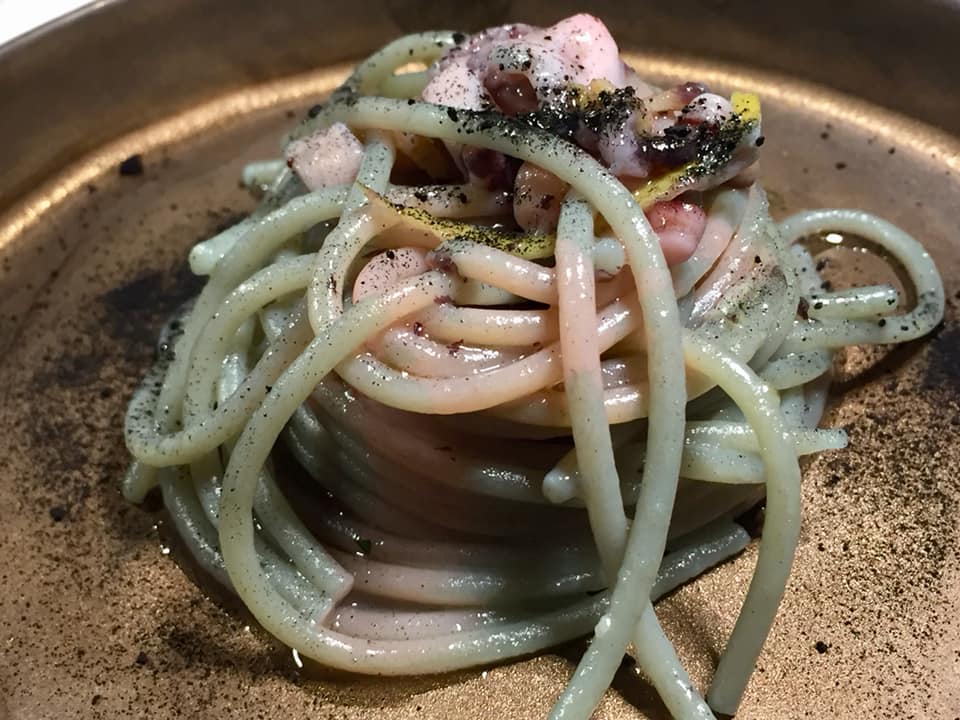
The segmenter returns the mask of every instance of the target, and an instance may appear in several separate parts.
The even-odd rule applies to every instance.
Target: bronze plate
[[[286,2],[256,17],[244,3],[111,3],[0,51],[0,90],[28,87],[0,115],[5,177],[0,183],[0,338],[3,397],[0,412],[0,718],[228,717],[455,718],[543,718],[567,678],[580,647],[506,665],[436,677],[404,679],[363,678],[301,670],[240,611],[206,595],[166,553],[161,511],[126,506],[116,489],[126,460],[120,429],[126,399],[150,360],[160,323],[197,285],[184,268],[186,247],[252,207],[236,180],[244,162],[276,153],[281,131],[343,75],[342,65],[294,76],[312,60],[302,33],[288,47],[277,44],[294,22],[306,22],[304,3]],[[805,471],[803,534],[790,587],[738,718],[952,718],[960,716],[960,538],[958,534],[960,393],[960,251],[955,243],[957,199],[960,195],[960,143],[943,132],[846,95],[759,69],[772,66],[857,91],[856,80],[887,76],[887,102],[955,130],[958,98],[948,80],[918,71],[907,80],[883,69],[884,42],[910,20],[884,9],[858,37],[853,12],[835,8],[822,38],[860,37],[853,69],[811,44],[818,34],[785,11],[757,9],[755,19],[737,3],[695,2],[652,12],[646,26],[638,9],[608,8],[607,19],[627,48],[659,27],[658,48],[683,47],[691,7],[703,13],[695,30],[712,57],[749,59],[749,47],[757,51],[755,66],[675,59],[675,54],[634,55],[637,68],[654,80],[701,79],[725,91],[742,87],[762,94],[765,120],[764,176],[778,216],[800,208],[846,205],[875,211],[920,237],[935,256],[948,288],[947,320],[932,338],[884,353],[852,351],[826,423],[850,430],[851,449],[815,458]],[[658,612],[697,681],[705,684],[735,617],[754,559],[753,549],[660,602]],[[340,4],[332,24],[349,27],[316,52],[325,60],[358,55],[404,27],[429,2]],[[934,2],[917,5],[925,40],[901,49],[921,69],[957,53],[945,28],[959,15]],[[663,717],[663,709],[628,668],[599,708],[600,718]],[[461,24],[472,27],[507,16],[549,22],[564,11],[493,2]],[[73,72],[103,72],[102,83],[85,94],[69,81]],[[117,164],[133,152],[143,153],[144,174],[121,177]],[[55,117],[22,115],[60,90]],[[204,56],[191,43],[204,32],[209,46]],[[875,86],[864,82],[862,95],[878,99]],[[951,91],[932,105],[937,88]]]

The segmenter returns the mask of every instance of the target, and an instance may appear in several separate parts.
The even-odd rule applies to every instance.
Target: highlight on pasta
[[[124,482],[125,497],[136,502],[158,485],[173,523],[201,568],[239,597],[267,632],[322,665],[358,673],[396,675],[442,672],[536,653],[581,635],[593,638],[552,712],[552,718],[588,718],[628,649],[676,719],[735,712],[784,594],[800,526],[800,456],[846,446],[844,431],[820,428],[835,351],[847,345],[900,343],[924,336],[942,319],[943,286],[930,257],[914,239],[884,220],[853,209],[813,210],[775,222],[756,177],[762,139],[760,99],[746,92],[724,97],[693,81],[667,89],[651,86],[622,61],[612,36],[598,19],[581,13],[545,29],[516,24],[475,33],[429,32],[399,38],[368,58],[284,140],[279,158],[248,165],[242,179],[263,201],[250,218],[193,247],[188,260],[207,285],[163,333],[158,361],[129,404],[124,437],[134,460]],[[762,500],[766,505],[755,573],[707,694],[700,696],[657,620],[652,601],[742,550],[751,539],[735,519]],[[892,285],[831,289],[818,274],[815,236],[838,233],[886,258],[907,277],[905,298]]]

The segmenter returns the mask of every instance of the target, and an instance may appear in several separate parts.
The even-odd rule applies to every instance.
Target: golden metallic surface
[[[114,171],[122,160],[136,153],[148,153],[194,136],[212,132],[250,114],[304,98],[322,97],[331,91],[350,70],[347,65],[269,83],[214,100],[111,142],[77,163],[69,166],[29,194],[5,213],[0,213],[0,253],[4,253],[6,269],[0,277],[0,297],[4,298],[0,328],[0,348],[4,348],[15,335],[37,289],[29,278],[38,271],[36,255],[23,254],[24,244],[15,241],[44,219],[44,213],[57,205],[68,201],[73,194],[95,182],[103,174]],[[58,242],[59,247],[44,249],[43,268],[54,269],[73,248],[72,242],[64,239]]]
[[[364,678],[296,667],[288,650],[278,647],[230,603],[207,595],[170,557],[162,511],[125,505],[117,489],[127,459],[120,433],[128,396],[152,357],[154,337],[165,318],[198,289],[184,264],[187,247],[253,206],[236,182],[243,163],[276,153],[281,132],[343,74],[340,67],[257,87],[192,108],[119,140],[67,168],[17,206],[7,209],[0,227],[0,297],[3,394],[0,414],[0,718],[385,718],[543,718],[569,675],[580,649],[575,643],[545,656],[432,678]],[[960,329],[957,324],[960,268],[956,215],[960,186],[960,145],[939,131],[814,86],[744,69],[635,54],[636,67],[655,80],[703,79],[726,91],[734,87],[761,93],[764,105],[764,173],[777,216],[805,207],[852,206],[878,212],[924,240],[942,270],[949,297],[946,324],[931,338],[886,352],[847,351],[826,425],[847,427],[852,447],[813,459],[805,468],[803,530],[794,572],[780,613],[738,718],[952,718],[960,716],[960,580],[958,518],[960,491]],[[656,608],[697,682],[704,687],[735,618],[756,556],[754,548],[668,597]],[[663,709],[626,665],[596,715],[604,719],[664,718]],[[144,175],[119,176],[117,163],[131,152],[143,152]]]

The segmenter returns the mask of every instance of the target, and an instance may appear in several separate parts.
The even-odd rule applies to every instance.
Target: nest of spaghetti
[[[820,210],[774,222],[755,174],[762,138],[759,99],[745,92],[722,98],[696,82],[663,89],[646,84],[621,60],[612,37],[597,19],[580,14],[544,30],[515,24],[472,35],[425,33],[398,39],[367,60],[283,142],[283,157],[247,166],[243,181],[264,196],[259,210],[236,226],[194,247],[189,262],[208,284],[162,337],[160,359],[130,403],[125,430],[134,461],[123,488],[134,502],[159,485],[173,522],[200,566],[239,596],[265,629],[295,650],[326,665],[367,674],[428,674],[526,655],[592,632],[594,639],[554,710],[554,717],[588,717],[629,648],[676,718],[735,711],[784,592],[800,524],[800,456],[846,445],[842,429],[820,429],[834,352],[848,344],[904,342],[925,335],[943,316],[943,287],[929,257],[911,237],[876,217],[852,210]],[[763,498],[765,510],[756,571],[708,694],[709,706],[694,688],[656,618],[651,601],[742,550],[751,538],[734,519]],[[909,297],[888,285],[826,290],[805,238],[829,231],[854,236],[904,269]]]

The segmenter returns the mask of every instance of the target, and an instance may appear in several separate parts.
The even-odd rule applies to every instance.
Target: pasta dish
[[[757,175],[763,137],[760,99],[746,91],[723,96],[696,82],[659,89],[623,62],[608,30],[592,15],[577,15],[544,29],[516,23],[473,34],[430,32],[399,38],[359,64],[344,84],[286,137],[278,158],[248,165],[242,180],[263,199],[253,215],[190,251],[191,268],[208,279],[201,294],[167,325],[157,361],[130,403],[124,434],[133,460],[123,491],[134,502],[158,486],[172,520],[193,556],[212,577],[235,592],[265,630],[297,652],[330,667],[366,674],[426,674],[503,661],[583,636],[593,637],[551,717],[589,718],[630,646],[640,668],[677,719],[735,712],[784,594],[800,526],[800,456],[846,446],[843,430],[821,428],[834,353],[845,345],[902,343],[926,335],[944,315],[943,285],[929,256],[916,241],[887,221],[854,209],[813,210],[774,222]],[[764,512],[756,571],[707,693],[695,688],[657,619],[654,600],[745,548],[751,537],[736,519],[763,500]],[[881,255],[906,278],[905,293],[888,284],[835,289],[821,277],[816,254],[825,234]]]

